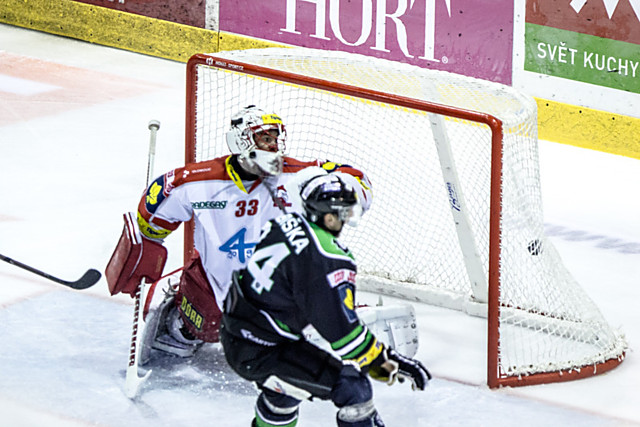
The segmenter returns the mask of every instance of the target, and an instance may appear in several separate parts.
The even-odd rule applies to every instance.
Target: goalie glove
[[[385,382],[389,385],[392,385],[396,379],[401,382],[408,378],[411,381],[413,390],[423,390],[432,376],[420,361],[403,356],[399,354],[392,349],[385,349],[381,355],[385,360],[379,365],[370,368],[369,375],[374,379]]]

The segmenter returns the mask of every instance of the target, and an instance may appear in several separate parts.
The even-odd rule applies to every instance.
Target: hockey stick
[[[136,397],[143,383],[147,380],[152,370],[148,370],[143,376],[139,376],[138,370],[140,362],[140,358],[141,334],[144,329],[145,322],[143,313],[144,309],[142,302],[142,291],[144,287],[142,280],[139,285],[135,296],[133,324],[128,365],[126,372],[125,385],[125,393],[128,398],[133,399]],[[155,120],[151,120],[148,125],[150,132],[149,153],[147,169],[146,187],[148,187],[150,179],[153,173],[153,169],[157,132],[160,126],[160,122]]]
[[[101,277],[101,273],[94,269],[90,269],[84,273],[82,277],[76,281],[66,281],[22,263],[4,255],[0,254],[0,259],[21,268],[62,285],[78,290],[89,288],[98,282]]]

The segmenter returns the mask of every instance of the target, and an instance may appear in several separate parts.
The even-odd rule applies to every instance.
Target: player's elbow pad
[[[142,280],[145,279],[149,282],[154,282],[160,278],[167,258],[167,250],[160,242],[145,238],[141,234],[136,220],[133,213],[126,213],[124,217],[125,224],[121,236],[105,271],[105,275],[111,295],[126,293],[134,297]]]

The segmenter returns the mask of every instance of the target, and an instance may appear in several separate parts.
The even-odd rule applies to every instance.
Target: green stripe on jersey
[[[339,349],[344,347],[350,343],[356,338],[363,332],[363,325],[359,325],[355,328],[348,334],[344,337],[332,343],[331,344],[331,348],[335,351],[339,351]]]
[[[347,354],[342,356],[342,359],[349,360],[353,359],[357,359],[364,354],[369,351],[374,341],[373,335],[368,331],[367,331],[365,339],[359,346]]]
[[[321,246],[321,249],[326,253],[335,255],[344,256],[349,258],[353,261],[354,257],[349,249],[338,244],[336,239],[333,235],[316,224],[309,222],[311,229],[316,237]]]

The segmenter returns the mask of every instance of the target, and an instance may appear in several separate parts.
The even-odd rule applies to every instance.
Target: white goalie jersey
[[[279,176],[253,180],[243,180],[233,164],[233,156],[225,156],[175,169],[155,179],[148,188],[138,206],[138,224],[143,235],[151,239],[162,240],[184,222],[194,218],[195,225],[194,242],[219,306],[226,295],[233,271],[245,266],[259,240],[261,227],[266,222],[282,213],[280,205],[286,210],[296,210],[286,191],[285,185],[295,173],[310,167],[322,167],[325,171],[349,174],[360,183],[363,203],[371,204],[371,189],[369,181],[362,172],[349,166],[317,161],[303,162],[285,156],[283,171]]]

